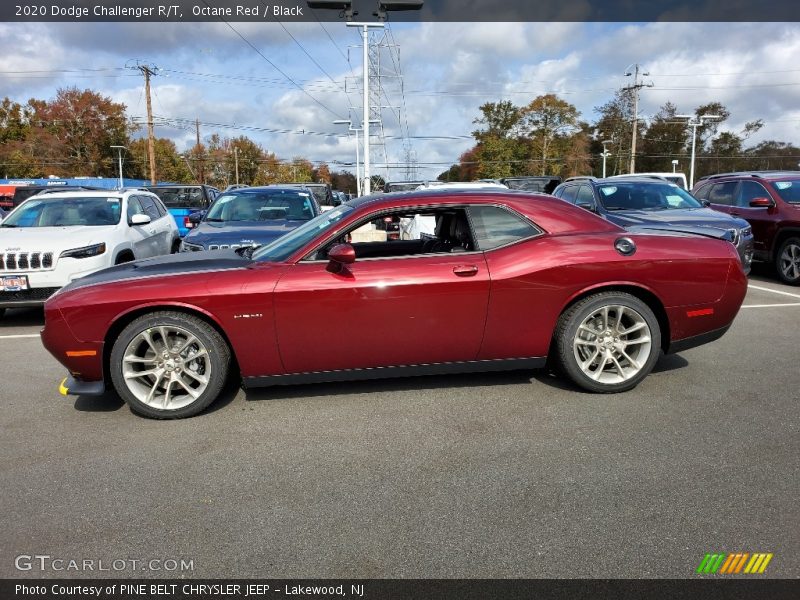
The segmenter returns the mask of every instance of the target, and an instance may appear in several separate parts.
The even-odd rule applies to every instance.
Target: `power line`
[[[283,71],[268,58],[255,46],[225,19],[220,17],[223,22],[239,37],[263,59],[282,75],[296,87],[313,101],[325,110],[338,118],[343,118],[339,114],[335,112],[312,95],[287,74]],[[202,1],[210,10],[212,8],[205,0]]]

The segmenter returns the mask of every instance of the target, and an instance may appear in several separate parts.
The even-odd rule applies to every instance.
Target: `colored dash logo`
[[[702,574],[763,574],[769,563],[773,557],[773,553],[707,553],[697,569],[695,573]]]

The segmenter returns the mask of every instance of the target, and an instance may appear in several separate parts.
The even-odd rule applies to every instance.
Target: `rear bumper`
[[[665,354],[672,354],[680,352],[702,345],[715,341],[722,337],[730,329],[730,324],[724,327],[708,332],[671,342]]]

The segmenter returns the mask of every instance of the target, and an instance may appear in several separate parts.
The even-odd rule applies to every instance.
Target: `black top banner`
[[[122,22],[283,21],[336,21],[348,19],[358,22],[373,22],[383,19],[396,22],[640,22],[663,21],[686,22],[800,22],[800,3],[796,0],[617,0],[324,0],[51,0],[10,1],[5,0],[0,5],[0,22],[73,22],[77,21]]]

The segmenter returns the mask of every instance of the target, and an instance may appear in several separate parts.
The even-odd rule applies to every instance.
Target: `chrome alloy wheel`
[[[160,410],[177,410],[194,402],[207,388],[211,374],[211,363],[207,348],[197,337],[185,329],[174,325],[147,328],[137,335],[126,346],[122,359],[122,374],[127,389],[142,403]]]
[[[627,381],[638,374],[648,361],[652,351],[652,341],[650,328],[642,315],[630,307],[618,305],[607,305],[592,313],[579,325],[573,341],[573,352],[579,367],[587,377],[597,382],[605,384],[616,384]]]
[[[779,259],[778,266],[785,279],[791,281],[800,279],[800,245],[793,243],[789,243],[784,246]]]

